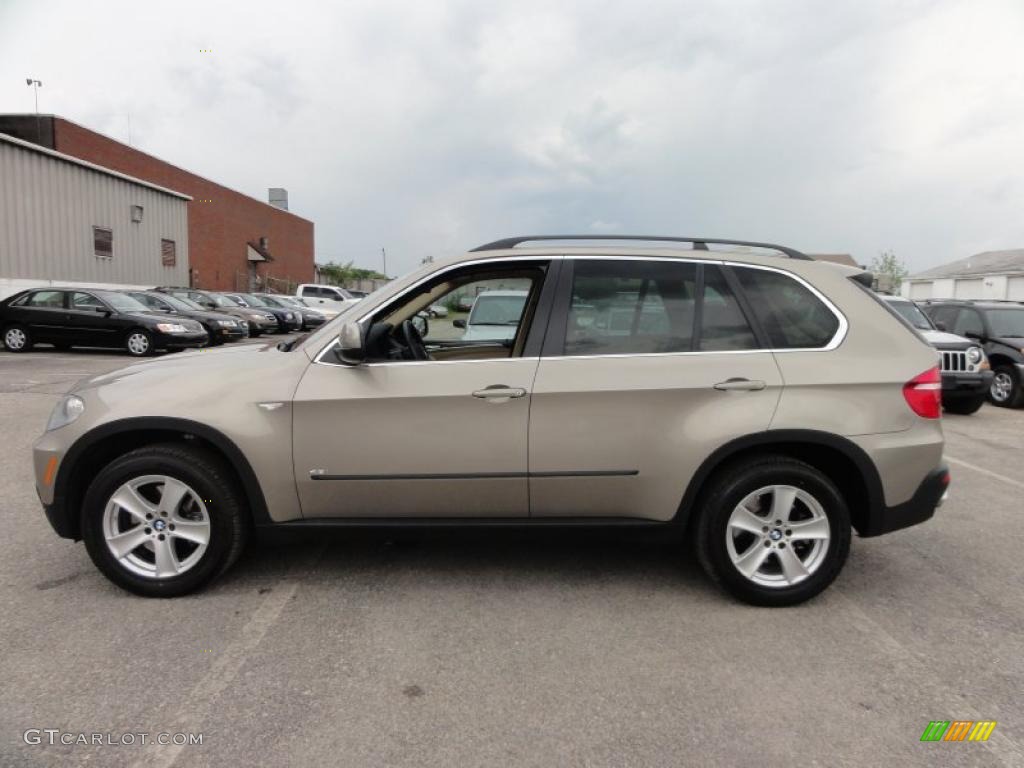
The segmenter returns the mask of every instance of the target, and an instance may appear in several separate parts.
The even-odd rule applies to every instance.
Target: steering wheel
[[[421,333],[416,327],[411,318],[402,322],[401,327],[401,331],[405,346],[413,360],[428,360],[429,358]]]

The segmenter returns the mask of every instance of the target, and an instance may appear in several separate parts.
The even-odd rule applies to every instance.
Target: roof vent
[[[270,205],[286,211],[289,210],[288,201],[288,193],[286,189],[282,188],[269,188],[268,200]]]

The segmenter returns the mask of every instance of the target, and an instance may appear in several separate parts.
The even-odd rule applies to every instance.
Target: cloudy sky
[[[409,270],[425,256],[446,254],[511,234],[556,232],[674,234],[776,241],[813,251],[851,252],[862,262],[889,248],[915,270],[987,249],[1024,247],[1024,3],[1020,0],[783,0],[584,2],[579,0],[310,2],[249,0],[240,3],[79,0],[0,0],[0,112],[32,111],[26,76],[41,79],[40,107],[122,140],[139,148],[264,200],[269,185],[289,188],[292,210],[315,221],[317,258],[377,266],[384,246],[391,274]]]

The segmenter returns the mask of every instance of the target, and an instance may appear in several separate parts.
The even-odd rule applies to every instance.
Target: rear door
[[[691,476],[715,449],[734,438],[768,428],[783,383],[774,357],[760,342],[724,271],[717,265],[671,258],[616,258],[567,258],[533,390],[529,432],[530,507],[532,516],[617,516],[664,520],[674,517]]]
[[[34,340],[43,343],[59,343],[67,341],[70,337],[70,330],[65,301],[65,291],[44,289],[32,292],[18,307],[12,307],[14,319],[27,326]]]

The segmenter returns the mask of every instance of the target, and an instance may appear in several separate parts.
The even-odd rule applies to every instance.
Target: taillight
[[[906,401],[912,410],[921,417],[932,419],[941,418],[941,375],[937,366],[922,373],[906,383],[903,387],[903,394]]]

